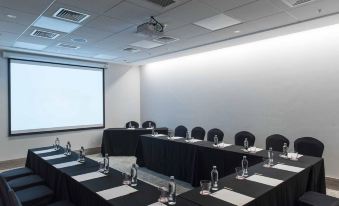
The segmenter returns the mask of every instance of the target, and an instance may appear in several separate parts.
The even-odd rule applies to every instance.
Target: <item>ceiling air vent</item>
[[[282,0],[284,3],[291,7],[295,7],[300,6],[314,1],[316,0]]]
[[[66,43],[60,43],[56,45],[59,47],[61,47],[69,49],[77,49],[81,48],[78,46]]]
[[[135,48],[129,47],[122,50],[130,53],[135,53],[140,51],[140,50]]]
[[[61,34],[45,31],[36,29],[29,35],[36,37],[46,38],[49,39],[55,39]]]
[[[78,12],[63,8],[61,8],[52,16],[54,17],[65,20],[73,22],[80,23],[89,17],[90,17],[90,15]]]
[[[161,36],[163,37],[159,37],[153,40],[164,44],[168,44],[179,40],[179,39],[173,37],[165,36]]]
[[[162,7],[166,7],[176,2],[173,0],[148,0],[148,1],[158,5]]]

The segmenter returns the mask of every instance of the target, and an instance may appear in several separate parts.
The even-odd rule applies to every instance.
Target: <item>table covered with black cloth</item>
[[[216,165],[219,172],[219,177],[223,177],[235,172],[234,168],[240,166],[241,161],[243,156],[246,155],[250,166],[251,166],[263,161],[264,150],[255,154],[250,154],[241,150],[242,147],[233,145],[223,148],[214,148],[212,142],[202,141],[194,143],[187,143],[184,138],[173,140],[168,139],[166,136],[160,136],[154,137],[151,135],[141,135],[139,141],[136,152],[137,162],[138,165],[168,176],[175,176],[175,178],[192,184],[194,187],[199,186],[200,180],[210,178],[210,171],[212,170],[212,166]]]
[[[235,192],[255,198],[254,200],[246,204],[246,206],[297,206],[297,199],[307,191],[315,191],[321,193],[326,193],[325,183],[324,162],[322,158],[303,156],[297,162],[276,157],[275,160],[283,164],[305,168],[304,170],[298,173],[271,168],[263,167],[263,163],[257,164],[249,168],[249,175],[257,174],[276,179],[282,180],[284,181],[275,187],[247,180],[237,180],[234,173],[219,180],[219,190],[225,188],[230,189]],[[201,188],[197,188],[180,195],[181,197],[198,204],[202,206],[233,206],[233,204],[218,199],[211,196],[203,196],[199,194]]]
[[[52,165],[77,160],[78,155],[73,152],[71,156],[52,160],[45,160],[41,157],[59,154],[63,154],[62,150],[43,154],[35,154],[32,149],[28,151],[26,166],[32,169],[36,173],[43,177],[46,181],[47,185],[51,187],[57,194],[57,199],[66,199],[78,206],[121,206],[145,206],[157,202],[160,193],[157,187],[142,181],[138,179],[138,184],[135,188],[139,191],[109,200],[106,200],[97,194],[97,192],[122,185],[122,173],[111,168],[109,174],[103,177],[89,180],[83,182],[79,182],[72,178],[72,176],[84,174],[97,171],[98,169],[98,163],[90,159],[86,158],[86,162],[84,164],[58,169]],[[195,206],[198,205],[180,197],[177,197],[177,206]],[[49,149],[47,148],[42,148],[36,150]]]
[[[103,155],[107,154],[106,153],[110,156],[134,156],[135,154],[136,148],[139,138],[140,135],[147,134],[152,134],[152,129],[142,128],[129,129],[125,128],[111,128],[109,129],[105,129],[103,133],[101,149],[102,156]],[[168,128],[156,128],[155,131],[161,134],[168,134]]]

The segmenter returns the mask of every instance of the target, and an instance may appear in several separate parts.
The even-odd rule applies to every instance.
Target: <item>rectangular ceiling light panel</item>
[[[221,29],[235,25],[240,23],[242,22],[238,20],[223,14],[218,14],[220,15],[213,16],[199,21],[194,23],[196,25],[210,30],[213,31]]]
[[[143,41],[136,42],[132,44],[129,45],[131,46],[138,47],[142,48],[149,49],[157,47],[164,45],[164,44],[159,43],[147,40],[141,40]]]
[[[38,18],[39,19],[35,22],[34,22],[33,26],[47,29],[57,31],[66,33],[70,33],[74,31],[76,29],[82,25],[65,21],[63,21],[58,19],[42,16]]]
[[[15,47],[27,49],[36,50],[42,50],[46,48],[48,46],[46,45],[36,44],[24,42],[15,42],[15,44],[13,46]]]

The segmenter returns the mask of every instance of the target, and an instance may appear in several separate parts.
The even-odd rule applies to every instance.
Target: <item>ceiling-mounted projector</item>
[[[152,37],[156,36],[160,36],[163,34],[165,26],[166,25],[162,24],[156,20],[153,16],[151,16],[149,21],[138,26],[137,25],[137,29],[136,33],[139,34],[146,36],[150,36]]]

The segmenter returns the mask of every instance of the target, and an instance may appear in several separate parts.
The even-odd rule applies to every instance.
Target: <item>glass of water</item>
[[[243,171],[242,167],[237,167],[235,168],[236,174],[236,179],[241,180],[245,179],[243,175]]]
[[[99,170],[97,171],[101,172],[104,172],[105,168],[105,165],[103,161],[100,161],[98,162],[99,166]]]
[[[131,179],[130,175],[126,173],[122,173],[123,179],[123,180],[122,184],[125,185],[130,185],[131,183]]]
[[[201,189],[200,194],[203,195],[208,195],[210,194],[211,186],[211,181],[209,180],[201,180],[200,183]]]

